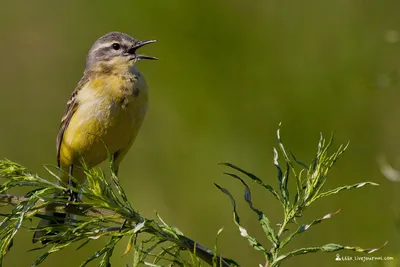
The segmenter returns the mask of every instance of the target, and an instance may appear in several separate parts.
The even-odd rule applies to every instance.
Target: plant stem
[[[164,236],[168,235],[168,240],[176,244],[183,249],[189,250],[192,254],[195,252],[198,257],[205,261],[208,265],[213,266],[213,259],[216,258],[216,261],[222,264],[218,267],[230,267],[230,265],[222,256],[213,254],[213,251],[205,247],[193,240],[183,235],[179,235],[178,237],[163,232]],[[91,217],[98,217],[115,215],[114,211],[102,208],[94,208],[87,205],[81,205],[78,207],[71,205],[65,206],[65,203],[53,203],[55,212]],[[0,203],[6,203],[12,206],[16,206],[30,199],[23,196],[15,196],[8,194],[0,194]],[[144,222],[146,219],[136,213],[132,218],[125,218],[121,217],[115,221],[121,224],[127,220],[136,223]],[[45,213],[45,206],[44,206],[31,212],[33,216],[39,213]],[[155,235],[158,231],[152,232],[150,228],[145,232]],[[35,203],[39,207],[44,202],[40,200]],[[120,229],[119,225],[116,229]]]

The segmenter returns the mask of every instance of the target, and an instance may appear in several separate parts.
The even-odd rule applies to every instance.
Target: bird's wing
[[[60,150],[63,138],[64,133],[67,128],[70,121],[76,110],[78,106],[77,94],[89,80],[88,76],[85,74],[81,79],[78,84],[76,88],[72,93],[69,100],[68,100],[64,114],[61,121],[59,131],[57,137],[57,164],[59,168],[60,166]]]

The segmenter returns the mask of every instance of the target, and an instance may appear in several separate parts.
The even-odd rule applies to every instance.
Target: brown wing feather
[[[70,121],[78,106],[77,95],[78,93],[82,88],[88,81],[89,80],[88,75],[85,74],[81,79],[78,84],[76,88],[72,93],[69,100],[68,100],[64,114],[61,121],[56,143],[57,143],[57,164],[59,168],[60,166],[60,149],[62,142],[64,133]]]

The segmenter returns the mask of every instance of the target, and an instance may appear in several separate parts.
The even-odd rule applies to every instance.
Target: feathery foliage
[[[58,212],[77,216],[69,216],[69,221],[65,224],[50,225],[39,229],[57,234],[45,236],[47,243],[38,249],[46,250],[31,266],[37,266],[44,261],[52,254],[61,250],[73,244],[80,244],[78,249],[99,238],[109,238],[106,246],[89,257],[81,266],[85,266],[90,262],[96,259],[100,259],[99,266],[111,266],[110,259],[117,243],[121,241],[123,237],[128,237],[128,244],[124,255],[134,249],[133,267],[143,263],[150,266],[159,266],[160,262],[168,262],[177,264],[181,266],[201,266],[200,258],[210,265],[215,266],[236,266],[236,262],[221,257],[187,237],[176,228],[170,226],[158,216],[158,221],[141,217],[131,206],[115,173],[108,177],[99,169],[84,170],[88,181],[74,188],[62,183],[57,174],[62,172],[57,168],[45,166],[56,181],[52,182],[30,172],[21,165],[7,160],[1,160],[0,165],[0,177],[4,182],[0,187],[0,201],[12,206],[11,212],[3,214],[4,218],[0,228],[0,266],[2,266],[5,256],[11,247],[13,238],[22,227],[28,228],[33,231],[37,229],[31,227],[31,219],[35,217],[52,219],[43,214],[45,207],[51,205]],[[81,201],[77,202],[70,202],[66,196],[53,197],[68,189],[72,190],[82,196]],[[24,197],[13,196],[8,193],[13,189],[23,187],[27,192]],[[146,239],[138,244],[136,241],[137,235],[147,234]],[[190,256],[188,261],[186,256],[181,256],[184,250],[190,251]]]
[[[220,163],[234,170],[264,188],[276,198],[282,206],[283,212],[283,222],[276,227],[272,226],[267,216],[259,209],[254,206],[252,200],[251,191],[245,180],[238,175],[230,172],[225,172],[225,174],[237,180],[243,184],[245,190],[244,197],[250,208],[257,216],[259,222],[267,238],[272,245],[270,249],[263,245],[254,237],[248,234],[248,232],[241,224],[239,215],[236,208],[236,201],[230,192],[216,183],[216,187],[229,197],[232,203],[234,223],[238,226],[241,235],[246,238],[251,246],[257,251],[262,252],[266,259],[265,267],[275,267],[280,266],[283,261],[294,256],[321,251],[326,252],[332,252],[340,250],[350,250],[359,252],[370,253],[377,251],[379,248],[365,249],[354,246],[347,246],[336,244],[330,244],[314,247],[302,248],[285,253],[282,251],[285,247],[293,238],[325,220],[331,218],[340,211],[329,213],[322,217],[314,220],[310,223],[297,226],[297,229],[291,232],[287,230],[290,224],[297,224],[296,218],[303,217],[304,212],[312,203],[321,198],[338,193],[344,190],[349,190],[359,188],[369,184],[375,186],[379,184],[371,182],[363,182],[352,185],[348,185],[324,191],[324,185],[328,178],[328,174],[330,170],[347,148],[348,144],[339,146],[335,152],[329,155],[329,150],[332,146],[333,136],[327,141],[321,134],[316,155],[309,166],[301,162],[291,153],[288,153],[283,144],[281,139],[279,126],[277,135],[279,151],[274,148],[274,156],[273,163],[277,169],[278,187],[277,191],[270,185],[263,182],[259,177],[236,166],[230,163]],[[288,184],[290,175],[296,184],[296,189],[294,193],[294,197],[290,197],[293,193],[289,191]],[[279,163],[279,155],[281,155],[285,163],[284,170]]]
[[[186,236],[176,228],[169,225],[157,214],[157,220],[144,218],[133,209],[116,175],[112,171],[110,176],[99,169],[83,168],[88,182],[72,187],[62,182],[59,175],[64,175],[60,169],[49,166],[45,166],[53,180],[43,178],[31,172],[21,165],[8,160],[1,160],[0,165],[0,200],[9,211],[1,214],[4,218],[0,226],[0,266],[2,266],[7,252],[11,249],[14,236],[24,227],[32,231],[40,230],[55,234],[45,236],[46,242],[40,247],[32,249],[45,251],[31,266],[38,266],[52,254],[74,244],[80,248],[100,238],[108,239],[107,244],[84,261],[80,266],[84,266],[96,259],[102,267],[111,266],[111,259],[116,245],[125,237],[128,241],[124,255],[131,253],[133,260],[129,266],[135,267],[140,265],[153,266],[182,266],[199,267],[205,264],[215,267],[240,266],[235,261],[218,255],[217,239],[213,251],[204,247]],[[298,226],[291,232],[286,228],[297,223],[295,218],[302,217],[305,210],[318,199],[347,190],[358,188],[368,185],[378,185],[372,182],[365,182],[344,186],[329,190],[323,190],[329,171],[346,149],[348,145],[342,145],[330,155],[328,150],[332,145],[332,138],[327,142],[321,134],[316,155],[309,166],[299,161],[294,155],[286,151],[280,136],[280,128],[277,133],[279,150],[275,149],[273,162],[277,170],[278,190],[266,184],[257,176],[239,167],[229,163],[220,164],[232,169],[238,174],[227,172],[225,174],[239,181],[245,188],[244,198],[250,208],[256,215],[262,229],[272,246],[268,248],[260,243],[255,237],[251,236],[241,223],[234,198],[228,190],[216,184],[218,188],[230,198],[232,204],[234,223],[238,226],[240,233],[256,251],[262,252],[266,259],[265,267],[273,267],[280,266],[284,260],[299,255],[321,251],[330,252],[341,250],[350,250],[367,253],[371,253],[381,248],[368,249],[352,246],[329,244],[313,247],[301,248],[288,252],[282,252],[286,245],[298,235],[304,233],[313,226],[333,217],[340,211],[330,213],[309,223]],[[265,189],[283,206],[283,222],[276,227],[272,225],[268,217],[253,205],[251,191],[241,174]],[[67,213],[68,222],[64,224],[52,224],[39,229],[32,226],[31,219],[35,217],[47,219],[55,219],[43,214],[45,209],[50,206],[58,213]],[[81,197],[79,202],[71,202],[66,194],[59,194],[70,189]],[[288,189],[289,177],[296,183],[296,189],[293,193]],[[26,192],[24,196],[16,196],[11,193],[17,188]],[[285,169],[280,166],[279,155],[283,158]],[[222,230],[217,233],[217,238]]]

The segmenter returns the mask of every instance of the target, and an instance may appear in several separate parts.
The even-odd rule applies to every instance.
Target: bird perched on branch
[[[94,167],[107,159],[110,153],[113,158],[113,171],[117,174],[119,165],[130,148],[136,137],[144,119],[148,105],[148,91],[146,82],[143,76],[136,68],[136,63],[141,60],[155,60],[156,58],[137,53],[139,48],[148,44],[155,42],[155,40],[141,41],[119,32],[111,32],[97,39],[87,54],[85,73],[72,93],[66,107],[57,138],[57,164],[65,173],[61,178],[64,183],[74,187],[73,176],[75,181],[84,182],[83,163],[89,168]],[[46,212],[46,216],[54,219],[42,219],[37,227],[42,229],[35,232],[33,239],[34,243],[41,238],[53,234],[43,229],[50,224],[59,224],[64,222],[66,214],[54,213],[50,206]],[[77,200],[78,196],[71,191],[67,193],[72,201]]]

